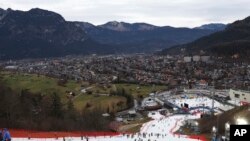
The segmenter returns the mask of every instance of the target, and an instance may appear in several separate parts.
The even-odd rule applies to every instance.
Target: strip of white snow
[[[176,131],[183,125],[183,121],[187,119],[194,119],[198,118],[198,116],[192,115],[175,115],[167,117],[163,116],[159,112],[155,111],[156,112],[150,112],[148,116],[152,118],[153,118],[153,120],[144,124],[141,129],[140,133],[134,134],[129,134],[114,136],[109,136],[103,137],[105,136],[95,137],[88,137],[88,141],[149,141],[178,141],[195,141],[195,139],[191,139],[184,135],[178,135],[172,134]],[[29,139],[32,141],[36,140],[37,141],[63,141],[63,138],[53,139]],[[65,141],[82,141],[80,137],[71,137],[73,138],[68,137],[70,138],[65,138]],[[22,138],[14,138],[15,141],[29,141],[28,139]],[[83,141],[87,141],[84,137]]]

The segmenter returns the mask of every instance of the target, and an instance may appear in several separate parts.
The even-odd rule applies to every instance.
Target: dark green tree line
[[[102,117],[102,111],[98,109],[93,109],[90,111],[86,110],[82,111],[77,111],[74,106],[73,102],[69,99],[66,105],[62,103],[60,95],[56,93],[49,95],[37,94],[31,93],[27,90],[23,90],[19,93],[13,91],[9,88],[5,87],[3,83],[2,84],[0,80],[0,128],[10,128],[21,129],[38,130],[53,131],[57,131],[64,130],[62,131],[83,130],[87,131],[90,130],[94,131],[103,130],[107,130],[108,128],[109,119]]]

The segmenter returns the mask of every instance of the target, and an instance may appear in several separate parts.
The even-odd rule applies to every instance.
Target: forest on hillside
[[[13,128],[17,129],[40,130],[52,131],[71,130],[84,130],[89,131],[108,130],[108,125],[110,118],[102,118],[102,112],[104,112],[99,109],[85,110],[80,111],[80,112],[76,110],[70,99],[67,104],[63,105],[59,96],[57,93],[50,95],[33,94],[26,90],[22,90],[21,93],[17,93],[6,87],[0,81],[0,128]]]

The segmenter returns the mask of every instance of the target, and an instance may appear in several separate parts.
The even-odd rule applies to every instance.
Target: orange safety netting
[[[201,141],[207,141],[206,137],[202,135],[189,135],[189,138],[194,139],[199,139]]]
[[[38,131],[20,130],[18,130],[10,129],[11,136],[15,138],[15,137],[18,138],[51,138],[68,137],[73,137],[90,136],[113,136],[118,135],[121,133],[113,132],[83,132],[79,131],[71,132],[61,132],[63,131],[58,132],[54,132]]]
[[[88,137],[93,136],[91,137],[98,136],[114,136],[122,134],[123,133],[111,132],[83,132],[79,131],[71,132],[73,131],[67,132],[63,132],[61,131],[57,132],[53,131],[49,132],[43,131],[38,131],[24,130],[20,130],[10,129],[11,136],[15,138],[52,138],[69,137]],[[197,139],[198,139],[201,141],[206,141],[208,140],[204,137],[206,136],[198,135],[190,135],[186,138]],[[174,134],[177,135],[178,137],[178,134]]]

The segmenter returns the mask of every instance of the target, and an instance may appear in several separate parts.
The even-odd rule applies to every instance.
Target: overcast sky
[[[54,11],[61,14],[66,20],[73,21],[84,21],[92,23],[96,25],[105,23],[108,21],[122,21],[131,23],[138,22],[144,22],[162,26],[167,25],[178,27],[193,27],[208,23],[228,23],[250,16],[250,0],[0,0],[0,7],[5,9],[9,8],[21,10],[28,10],[36,7],[49,10]]]

